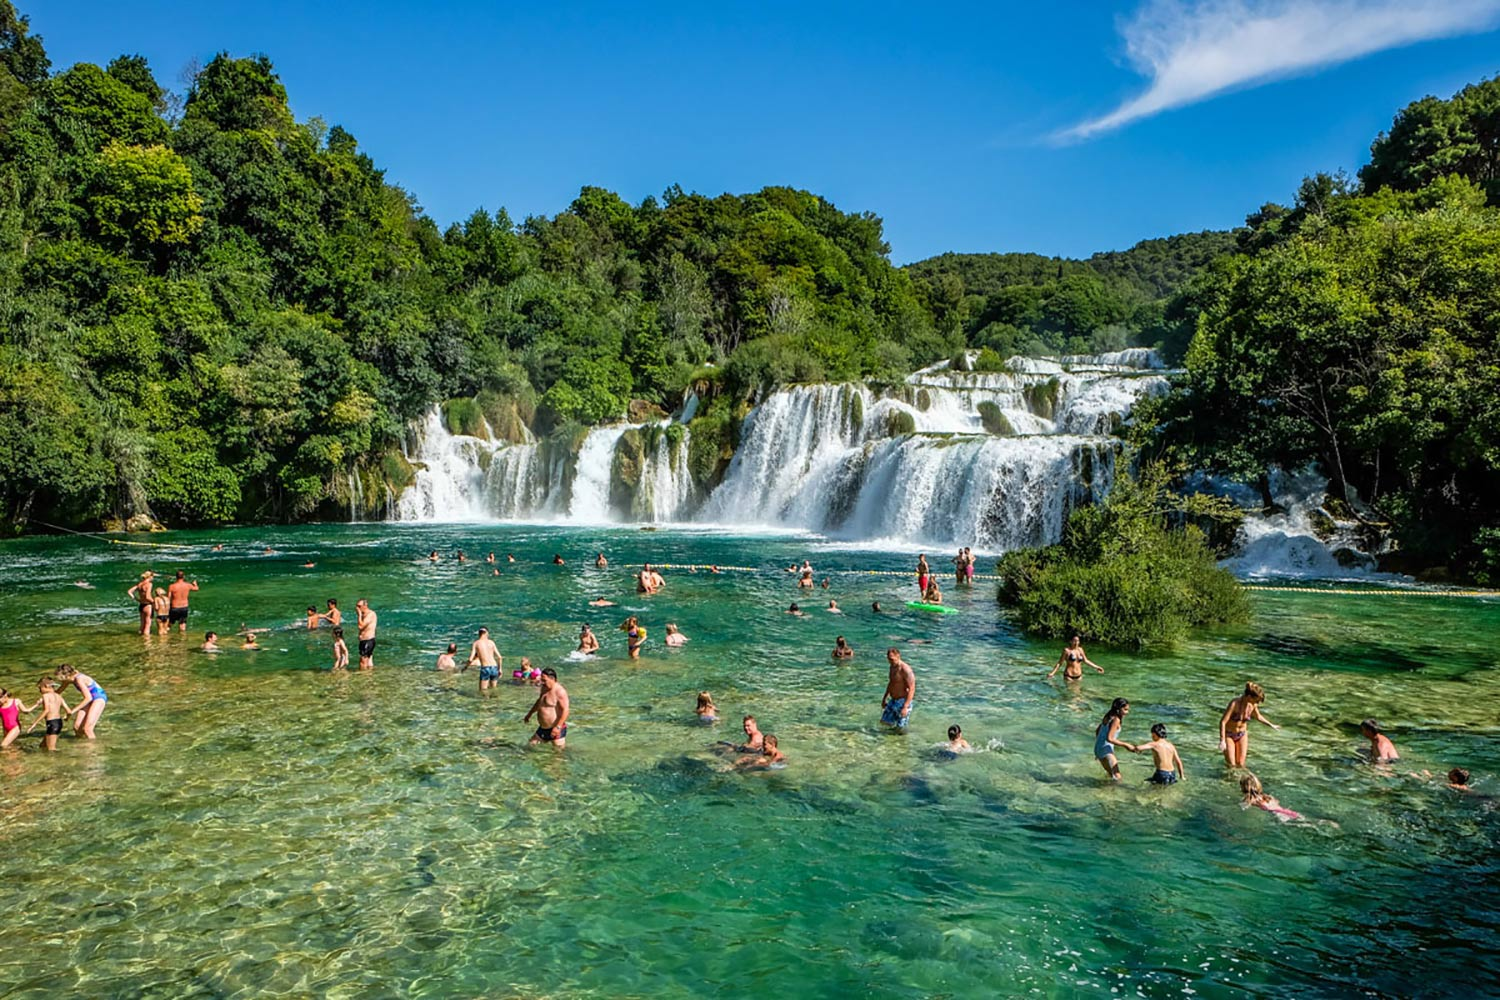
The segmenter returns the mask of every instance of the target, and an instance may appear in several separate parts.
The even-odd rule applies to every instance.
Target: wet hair
[[[871,606],[873,612],[879,613],[882,612],[878,601],[874,601]]]
[[[68,680],[77,675],[78,671],[70,665],[65,663],[60,665],[56,670],[56,676],[64,680]]]
[[[185,574],[185,571],[179,568],[176,572],[176,578],[180,580],[184,578]]]
[[[7,688],[0,687],[0,699],[10,698],[11,693]]]
[[[1264,688],[1256,682],[1247,682],[1245,687],[1243,696],[1251,699],[1256,702],[1262,702],[1265,698]]]
[[[1260,781],[1256,775],[1250,773],[1241,778],[1240,783],[1240,788],[1243,793],[1248,794],[1263,794],[1263,789]]]
[[[960,726],[956,725],[951,725],[948,729],[948,738],[952,740],[956,739],[960,736],[962,731]]]
[[[310,605],[306,609],[310,614],[316,614],[317,610],[315,606]]]
[[[1150,732],[1153,737],[1159,739],[1164,739],[1167,735],[1167,727],[1162,722],[1151,725]]]
[[[329,598],[326,602],[328,606],[333,607],[337,607],[337,600],[333,598]]]
[[[43,676],[38,680],[38,685],[41,689],[57,691],[57,684],[56,680],[48,676]]]
[[[336,627],[332,633],[333,637],[340,639],[344,638],[344,631],[342,627]]]
[[[713,703],[711,693],[707,691],[702,691],[698,693],[697,700],[698,707],[712,707]]]
[[[789,611],[791,612],[795,612],[800,610],[797,603],[793,602],[790,606]]]
[[[1123,718],[1123,711],[1129,704],[1128,700],[1124,698],[1115,698],[1111,706],[1102,719],[1098,727],[1096,727],[1096,732],[1106,729],[1111,719],[1116,718]]]
[[[1070,642],[1076,641],[1081,643],[1081,635],[1078,633],[1073,633],[1070,637]]]
[[[1455,784],[1468,784],[1470,777],[1470,772],[1463,768],[1455,767],[1449,771],[1447,777],[1450,783]],[[0,696],[3,696],[3,692],[0,692]]]
[[[557,674],[554,668],[548,667],[541,670],[542,676],[549,677],[555,680],[557,679]]]
[[[772,734],[765,734],[763,741],[763,752],[769,750],[776,749],[778,745],[778,740],[776,736]]]
[[[457,644],[450,642],[447,647],[447,651],[450,655],[457,652]]]
[[[745,722],[755,722],[756,720],[753,715],[745,715],[742,720],[742,724]]]
[[[1378,734],[1382,733],[1382,729],[1378,721],[1373,718],[1367,718],[1360,723],[1360,727],[1362,731],[1367,729],[1374,733]]]
[[[487,627],[480,627],[478,635],[487,635],[489,631]]]
[[[836,646],[841,646],[846,645],[847,641],[843,635],[836,636]]]
[[[204,638],[205,642],[213,640],[217,638],[217,633],[210,631],[205,631]],[[335,634],[337,634],[342,630],[335,630]]]

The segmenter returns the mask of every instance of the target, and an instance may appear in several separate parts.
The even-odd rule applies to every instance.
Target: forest
[[[270,58],[215,55],[173,94],[139,55],[56,68],[22,12],[0,0],[0,435],[0,519],[9,531],[158,520],[171,525],[340,517],[353,497],[401,489],[413,474],[399,447],[408,422],[438,403],[456,431],[485,419],[497,435],[572,440],[588,425],[673,409],[691,388],[704,400],[693,438],[727,450],[738,418],[766,387],[793,382],[899,379],[911,370],[974,348],[993,367],[1009,356],[1159,345],[1186,366],[1179,388],[1136,422],[1141,449],[1252,480],[1272,465],[1321,464],[1347,508],[1416,559],[1477,577],[1500,570],[1500,520],[1482,498],[1496,495],[1500,246],[1492,200],[1500,183],[1500,84],[1487,80],[1449,99],[1425,98],[1400,112],[1358,177],[1310,176],[1290,206],[1263,205],[1236,231],[1177,235],[1077,261],[1026,254],[947,254],[898,268],[875,213],[843,211],[816,194],[774,185],[753,193],[705,195],[672,186],[635,204],[592,186],[555,215],[514,220],[500,207],[441,228],[336,123],[296,119]]]

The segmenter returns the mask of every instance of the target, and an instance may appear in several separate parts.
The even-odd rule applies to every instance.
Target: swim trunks
[[[190,608],[186,606],[170,608],[168,619],[168,624],[184,624],[187,622]]]
[[[376,642],[375,638],[370,639],[363,639],[359,641],[358,648],[360,658],[370,658],[375,650]]]
[[[46,720],[46,735],[58,735],[62,733],[63,721],[61,718]]]
[[[1169,785],[1175,783],[1179,780],[1176,772],[1172,770],[1162,770],[1158,769],[1146,781],[1162,785]]]
[[[902,716],[902,709],[906,703],[906,698],[889,700],[885,706],[882,717],[882,722],[903,729],[907,727],[910,715]]]
[[[552,736],[550,727],[539,727],[536,731],[535,737],[544,742],[552,742],[558,739],[565,739],[567,735],[568,727],[564,724],[558,737]]]
[[[481,666],[479,669],[479,681],[498,681],[499,677],[499,670],[498,666]]]

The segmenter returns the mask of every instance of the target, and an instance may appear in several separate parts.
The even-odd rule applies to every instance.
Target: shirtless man
[[[581,628],[577,650],[580,654],[591,655],[596,654],[600,646],[599,641],[588,624],[584,624]]]
[[[637,579],[637,592],[646,595],[654,594],[660,586],[657,582],[659,578],[650,564],[645,564]]]
[[[570,706],[568,692],[558,681],[556,671],[549,667],[542,670],[540,695],[523,720],[529,722],[534,714],[540,724],[527,744],[534,745],[547,741],[560,749],[565,747]]]
[[[903,661],[898,650],[893,647],[888,649],[889,677],[887,687],[882,696],[882,722],[904,732],[907,727],[915,693],[916,684],[913,668]]]
[[[852,659],[854,655],[854,650],[848,643],[845,637],[841,635],[836,637],[836,642],[831,655],[834,660]]]
[[[596,567],[601,568],[607,568],[609,562],[602,551],[597,554],[595,562]]]
[[[464,672],[471,666],[479,665],[479,688],[481,692],[498,685],[502,657],[495,644],[489,637],[489,629],[481,627],[478,636],[471,646],[471,652],[463,670]]]
[[[185,579],[185,572],[179,568],[176,572],[176,580],[167,588],[169,597],[168,627],[176,624],[180,632],[185,632],[189,613],[189,594],[200,589],[196,579],[190,582]]]
[[[336,599],[327,599],[326,603],[328,611],[324,614],[320,615],[320,620],[325,621],[332,627],[339,627],[342,622],[342,614],[337,605]]]
[[[745,715],[742,724],[746,739],[745,743],[738,745],[735,749],[743,753],[762,751],[764,742],[764,736],[759,730],[757,721],[753,715]]]
[[[376,644],[376,634],[378,614],[368,607],[367,600],[362,598],[356,604],[358,635],[359,670],[365,671],[373,669],[373,654]]]

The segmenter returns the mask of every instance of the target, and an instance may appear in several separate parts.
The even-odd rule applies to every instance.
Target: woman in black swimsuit
[[[1054,676],[1059,668],[1064,669],[1065,680],[1080,681],[1083,673],[1082,664],[1089,664],[1099,673],[1103,673],[1104,669],[1089,659],[1081,644],[1081,636],[1075,633],[1049,674],[1048,679]]]

